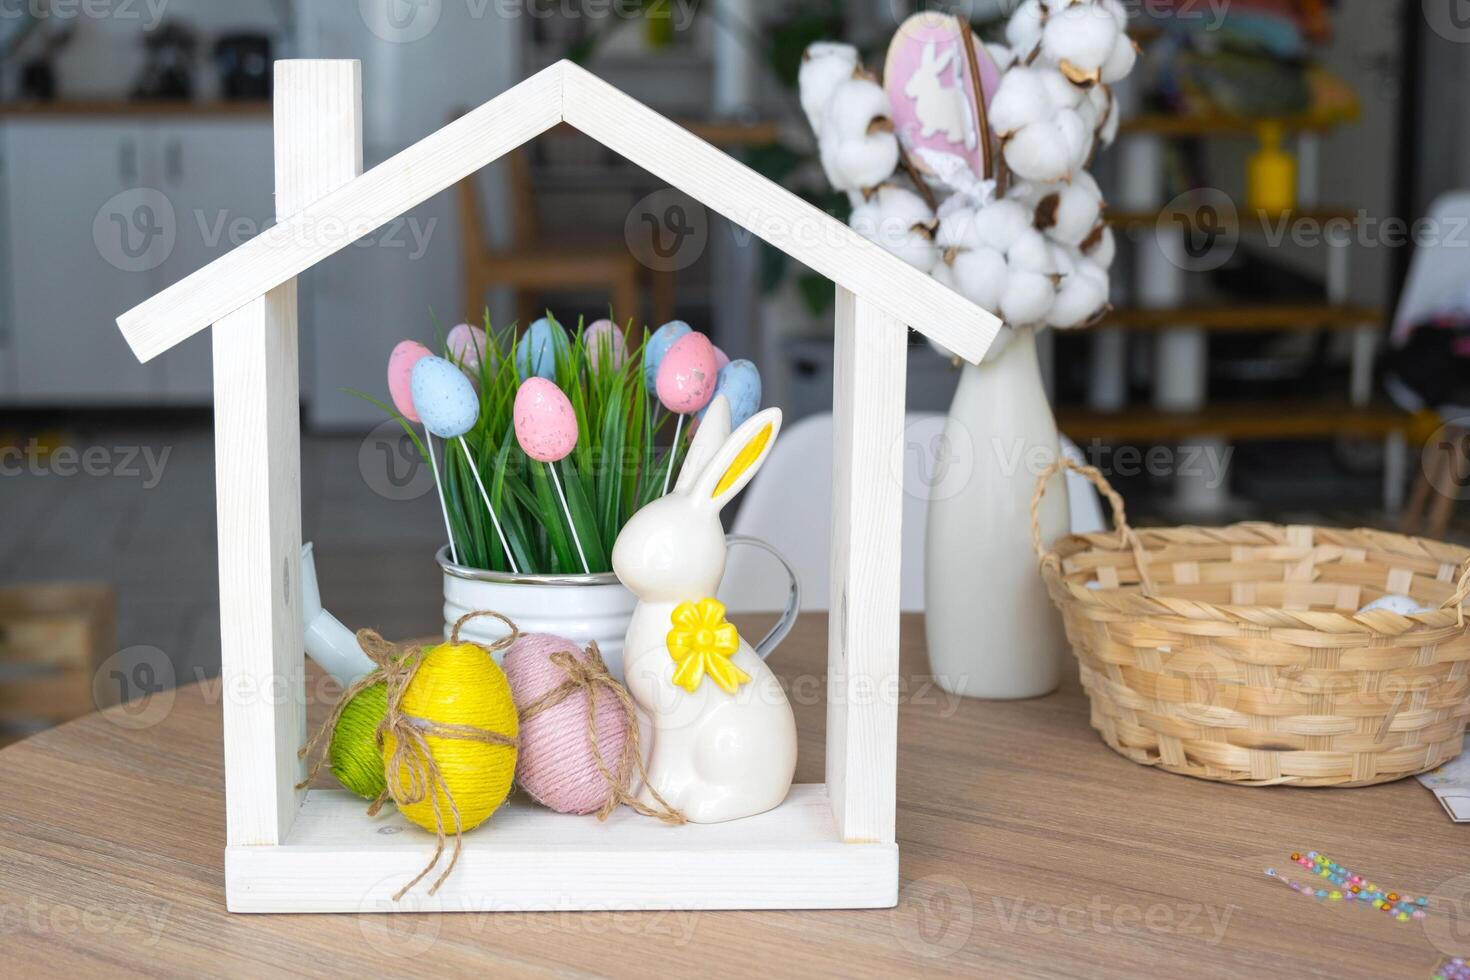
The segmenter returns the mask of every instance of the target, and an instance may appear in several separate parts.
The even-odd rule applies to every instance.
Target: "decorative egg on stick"
[[[558,357],[568,353],[568,341],[566,333],[559,325],[548,318],[543,317],[533,322],[518,341],[516,347],[516,365],[519,378],[523,381],[534,376],[554,382]]]
[[[413,422],[422,422],[413,402],[411,378],[414,368],[421,359],[432,356],[432,352],[422,344],[409,340],[403,340],[395,346],[390,355],[387,371],[387,378],[390,395],[395,407],[404,417]],[[434,453],[432,436],[425,424],[425,442],[440,503],[452,559],[458,565],[459,559],[449,518],[445,496]]]
[[[718,370],[715,395],[724,395],[730,406],[732,427],[737,428],[760,409],[762,396],[762,385],[758,369],[750,360],[741,359],[727,363]],[[708,409],[708,404],[698,412],[697,418],[701,420]]]
[[[643,358],[643,371],[646,390],[651,394],[656,394],[657,376],[661,365],[668,352],[677,341],[693,332],[691,327],[683,321],[673,320],[659,327],[648,339],[644,347]]]
[[[627,356],[625,339],[621,330],[609,319],[600,319],[590,325],[583,336],[589,364],[595,369],[601,366],[603,357],[607,355],[610,368],[615,369],[623,366]]]
[[[479,416],[479,398],[466,376],[450,361],[431,355],[420,359],[412,368],[411,391],[413,405],[427,429],[445,440],[458,439],[513,572],[519,574],[519,568],[464,435],[474,426]]]
[[[478,381],[481,375],[482,365],[494,368],[494,352],[489,350],[487,334],[483,329],[467,323],[461,323],[451,329],[446,338],[446,345],[452,359],[458,362],[462,368],[470,377],[472,381]],[[488,352],[489,365],[484,365]]]
[[[563,391],[550,381],[534,376],[523,382],[516,396],[513,411],[514,426],[518,442],[525,453],[533,459],[546,464],[565,514],[581,561],[587,574],[591,574],[589,564],[554,463],[566,457],[575,447],[578,437],[577,419],[571,403]]]
[[[667,494],[673,467],[674,456],[678,449],[684,416],[704,409],[714,395],[717,376],[715,349],[707,337],[701,333],[691,332],[676,340],[663,357],[658,367],[656,378],[656,394],[665,408],[677,416],[676,426],[664,480],[663,493]]]

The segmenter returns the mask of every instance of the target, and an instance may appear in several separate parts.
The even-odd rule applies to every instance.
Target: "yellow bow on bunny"
[[[725,693],[734,694],[740,685],[750,680],[750,676],[733,664],[731,657],[739,650],[740,642],[736,628],[724,619],[725,607],[715,598],[702,598],[696,602],[686,601],[676,607],[671,616],[673,627],[668,634],[666,642],[670,655],[676,664],[672,682],[693,694],[707,674]]]

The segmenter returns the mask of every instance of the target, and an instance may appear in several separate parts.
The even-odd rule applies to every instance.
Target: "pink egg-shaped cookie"
[[[563,458],[575,447],[578,437],[578,426],[574,410],[565,393],[551,381],[533,376],[525,381],[518,390],[513,409],[514,426],[519,444],[529,457],[542,462],[554,462]]]
[[[390,395],[395,407],[404,417],[414,422],[420,421],[412,396],[412,376],[414,367],[425,357],[432,356],[432,352],[421,343],[405,339],[396,345],[390,355],[387,371],[387,381]]]
[[[715,368],[717,373],[731,362],[727,354],[718,346],[713,346],[713,350],[715,355]]]
[[[608,800],[614,790],[599,768],[597,756],[617,775],[629,732],[628,717],[615,693],[605,687],[597,687],[594,696],[592,731],[588,731],[588,693],[579,689],[557,703],[521,721],[516,774],[517,783],[537,801],[558,812],[581,814],[597,812]],[[550,659],[553,654],[564,652],[582,661],[588,656],[573,642],[547,633],[522,634],[504,654],[503,667],[518,709],[523,710],[567,682],[565,670]]]
[[[486,355],[488,347],[487,336],[484,330],[467,323],[462,323],[452,328],[446,337],[446,345],[452,359],[475,378],[479,377],[481,367]],[[492,355],[491,367],[494,364]]]
[[[594,369],[599,367],[604,353],[610,354],[610,366],[614,368],[621,367],[626,359],[626,344],[622,331],[609,319],[600,319],[591,324],[585,331],[584,342],[589,362]]]
[[[954,16],[931,11],[913,14],[899,28],[890,42],[885,62],[884,87],[888,96],[896,135],[919,170],[932,176],[945,171],[944,161],[959,163],[977,180],[985,178],[985,155],[990,149],[990,133],[979,133],[969,57],[964,46],[970,44],[979,70],[981,88],[987,107],[1000,83],[1001,72],[982,43]]]
[[[695,413],[707,404],[714,393],[717,377],[716,359],[713,346],[704,334],[693,332],[679,339],[668,351],[659,367],[656,382],[656,392],[661,402],[669,411],[681,414]]]

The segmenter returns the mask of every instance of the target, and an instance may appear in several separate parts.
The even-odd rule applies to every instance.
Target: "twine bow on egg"
[[[563,682],[525,705],[518,713],[522,726],[538,715],[559,705],[578,692],[583,692],[586,705],[586,727],[588,746],[599,773],[610,788],[609,796],[597,811],[598,820],[605,820],[621,805],[626,805],[641,815],[655,818],[672,825],[686,823],[684,815],[665,801],[649,783],[640,745],[639,723],[633,703],[624,686],[611,676],[596,643],[592,641],[581,658],[566,650],[552,652],[547,660],[566,675]],[[598,744],[596,710],[599,689],[613,697],[626,720],[628,734],[615,770],[608,765]],[[638,800],[630,791],[635,772],[659,806],[651,807]]]
[[[386,787],[370,805],[366,815],[375,817],[389,798],[402,808],[430,800],[435,823],[436,847],[426,867],[392,897],[397,901],[437,867],[446,847],[446,820],[440,804],[441,795],[448,805],[454,846],[450,861],[427,892],[433,896],[454,869],[462,849],[460,811],[434,757],[428,738],[468,741],[500,746],[517,747],[517,738],[471,725],[443,723],[406,714],[400,704],[431,649],[416,645],[401,649],[373,630],[363,629],[355,633],[358,643],[375,667],[345,690],[327,721],[297,755],[305,759],[330,739],[347,704],[365,689],[383,682],[387,692],[387,711],[374,736],[381,752],[388,734],[394,737],[394,750],[385,763]],[[486,611],[467,614],[454,623],[448,644],[462,643],[458,632],[466,621],[483,615],[499,619],[510,628],[509,634],[487,647],[477,644],[487,655],[510,646],[521,635],[515,624],[501,614]],[[315,779],[328,760],[325,753],[318,757],[306,777],[296,788],[303,789]]]

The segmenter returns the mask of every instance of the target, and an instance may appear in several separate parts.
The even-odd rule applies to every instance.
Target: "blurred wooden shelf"
[[[1150,408],[1131,409],[1116,413],[1102,413],[1080,408],[1064,408],[1058,412],[1058,428],[1074,441],[1098,440],[1131,443],[1153,443],[1203,437],[1217,437],[1232,441],[1317,438],[1335,436],[1382,438],[1405,429],[1411,417],[1389,405],[1355,407],[1345,401],[1321,401],[1282,400],[1218,404],[1196,413],[1169,413]]]
[[[1107,314],[1097,326],[1133,330],[1156,330],[1185,327],[1221,332],[1351,330],[1367,327],[1381,327],[1385,321],[1382,311],[1374,307],[1349,305],[1297,304],[1272,304],[1241,306],[1193,306],[1162,308],[1136,308],[1115,310]]]
[[[1217,222],[1211,230],[1234,230],[1248,228],[1252,222],[1264,228],[1289,227],[1296,222],[1309,221],[1322,225],[1337,221],[1356,222],[1360,212],[1339,208],[1311,208],[1284,210],[1240,210],[1212,215],[1212,220]],[[1105,219],[1115,229],[1121,231],[1149,230],[1158,226],[1160,222],[1181,218],[1187,228],[1201,224],[1199,211],[1147,211],[1143,212],[1108,212]]]
[[[61,99],[41,102],[0,102],[0,118],[32,118],[141,117],[248,117],[259,116],[270,117],[273,105],[269,100],[209,101],[177,100],[134,100]]]
[[[1123,134],[1148,134],[1172,137],[1205,137],[1210,136],[1253,137],[1264,124],[1277,124],[1288,132],[1324,132],[1358,120],[1358,112],[1309,113],[1275,117],[1240,116],[1224,114],[1169,115],[1165,114],[1143,114],[1122,120],[1120,129]]]

